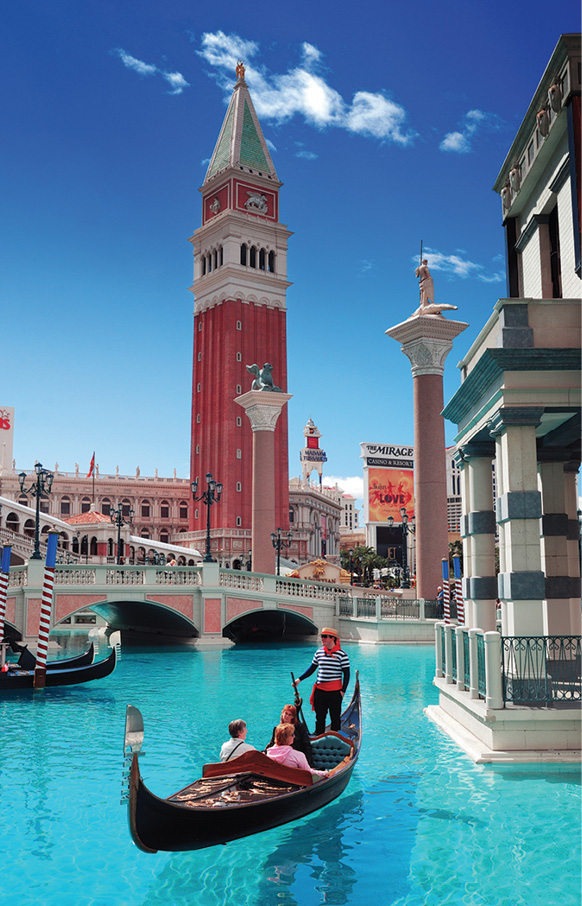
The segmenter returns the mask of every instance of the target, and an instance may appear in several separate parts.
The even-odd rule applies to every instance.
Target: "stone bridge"
[[[322,627],[328,625],[338,629],[342,638],[373,641],[390,640],[431,642],[434,637],[433,621],[424,619],[424,601],[399,601],[385,594],[343,586],[261,574],[222,569],[215,562],[196,567],[87,565],[69,564],[56,566],[51,630],[55,631],[80,612],[93,611],[106,620],[111,630],[121,630],[124,643],[192,641],[198,644],[230,641],[246,641],[283,638],[290,640],[315,639]],[[38,633],[44,561],[29,561],[27,565],[10,569],[6,614],[6,633],[33,643]]]

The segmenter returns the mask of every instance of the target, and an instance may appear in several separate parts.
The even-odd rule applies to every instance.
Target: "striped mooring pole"
[[[53,600],[54,578],[58,537],[58,532],[49,532],[41,602],[41,607],[34,680],[34,689],[44,689],[46,681],[46,666],[51,613]]]
[[[444,616],[445,623],[451,623],[450,610],[450,593],[449,570],[449,563],[448,558],[443,558],[442,563],[443,598]]]
[[[3,547],[0,570],[0,642],[4,641],[4,635],[5,617],[8,585],[12,546],[7,546]]]
[[[459,624],[465,624],[464,599],[462,585],[462,581],[460,561],[460,557],[456,554],[453,558],[453,562],[455,581],[455,597],[457,608],[457,619]]]

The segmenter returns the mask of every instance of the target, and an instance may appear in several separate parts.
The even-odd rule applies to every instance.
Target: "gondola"
[[[258,751],[247,752],[230,762],[203,765],[203,777],[166,799],[157,798],[145,785],[140,774],[139,759],[144,733],[143,719],[139,709],[127,705],[124,753],[130,760],[128,795],[129,825],[133,842],[144,852],[197,850],[231,841],[291,822],[321,808],[339,796],[348,784],[359,754],[361,741],[361,712],[359,679],[357,675],[352,701],[343,713],[339,733],[328,729],[320,736],[312,737],[313,767],[331,770],[328,778],[313,778],[309,772],[280,765]]]
[[[69,669],[89,665],[93,663],[94,657],[94,646],[92,642],[88,649],[80,655],[47,662],[46,667],[46,671]],[[13,651],[20,654],[17,663],[18,667],[22,670],[35,670],[36,666],[36,658],[29,649],[27,645],[22,645],[17,642],[13,641],[10,644]]]
[[[57,669],[56,665],[46,671],[45,682],[45,687],[53,687],[79,684],[106,677],[115,669],[117,657],[113,634],[110,640],[112,650],[108,657],[100,661],[82,666]],[[35,669],[23,670],[17,664],[9,665],[7,672],[0,672],[0,695],[15,690],[32,689],[34,684]]]

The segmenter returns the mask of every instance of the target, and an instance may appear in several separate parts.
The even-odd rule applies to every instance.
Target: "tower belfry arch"
[[[201,480],[208,471],[224,485],[221,501],[213,510],[211,554],[224,565],[232,565],[235,559],[247,559],[251,534],[252,490],[252,429],[234,399],[251,388],[246,364],[271,362],[276,384],[285,392],[287,388],[286,321],[287,245],[291,233],[279,219],[279,192],[281,185],[246,83],[244,67],[240,62],[237,66],[237,79],[202,187],[202,223],[190,239],[194,247],[194,339],[191,444],[191,479]],[[276,526],[288,528],[288,435],[286,410],[275,429],[275,458],[277,469],[275,488]],[[190,520],[191,538],[195,541],[205,533],[206,513],[193,507]]]

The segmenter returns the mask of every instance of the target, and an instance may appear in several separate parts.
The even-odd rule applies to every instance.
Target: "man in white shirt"
[[[255,751],[255,747],[245,742],[247,731],[247,726],[245,721],[241,719],[230,721],[229,727],[230,739],[222,745],[220,753],[220,761],[225,762],[233,759],[248,751]]]

